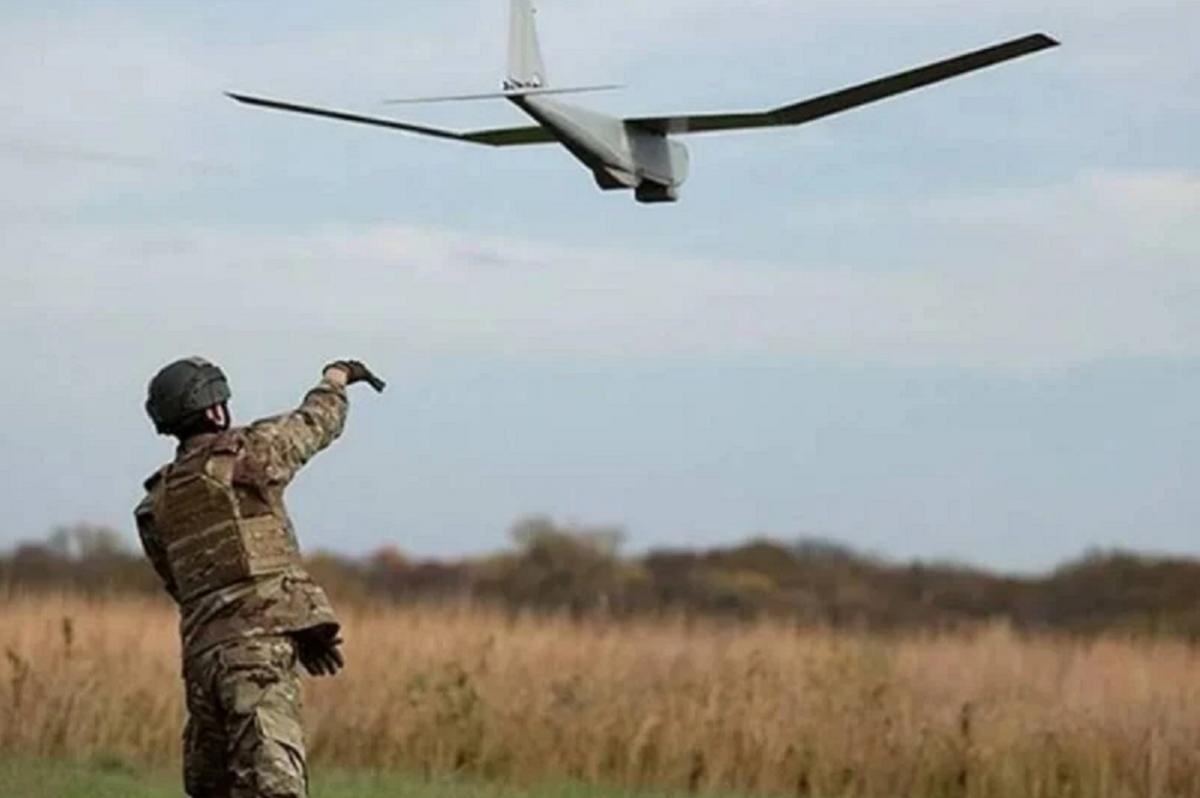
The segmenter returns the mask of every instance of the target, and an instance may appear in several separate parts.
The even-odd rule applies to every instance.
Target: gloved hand
[[[375,375],[363,362],[356,360],[339,360],[327,365],[324,370],[339,369],[347,374],[346,384],[349,385],[364,381],[370,384],[378,393],[382,393],[386,387],[386,383]]]
[[[329,626],[320,626],[293,634],[297,647],[297,655],[301,664],[309,674],[315,677],[336,675],[345,665],[344,658],[338,647],[344,642],[337,635],[336,629]]]

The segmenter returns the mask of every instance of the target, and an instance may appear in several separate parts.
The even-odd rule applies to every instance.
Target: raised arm
[[[250,456],[265,467],[269,480],[288,483],[306,463],[340,436],[343,430],[348,409],[347,385],[367,381],[378,391],[382,391],[385,384],[360,362],[351,360],[332,363],[325,367],[321,381],[308,392],[300,406],[289,413],[256,422],[247,429],[246,441]]]
[[[249,455],[264,467],[269,478],[276,482],[289,482],[306,463],[340,436],[344,428],[348,407],[345,373],[337,369],[329,368],[325,372],[320,382],[307,393],[299,407],[289,412],[253,423],[246,429],[246,443]]]

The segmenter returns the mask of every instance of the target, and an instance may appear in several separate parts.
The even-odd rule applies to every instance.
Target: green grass
[[[0,760],[0,798],[179,798],[183,793],[178,777],[160,773],[143,773],[123,763],[103,760],[88,764],[59,762],[13,762]],[[464,782],[427,782],[398,775],[335,772],[315,775],[311,798],[466,798],[667,798],[666,796],[581,785],[547,786],[524,790],[503,789]]]

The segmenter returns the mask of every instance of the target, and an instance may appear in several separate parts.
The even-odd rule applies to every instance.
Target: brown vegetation
[[[717,788],[796,796],[1200,796],[1200,652],[1182,641],[1027,637],[998,624],[968,632],[888,634],[809,629],[772,621],[741,623],[671,619],[618,621],[529,615],[466,607],[361,606],[344,608],[349,667],[337,680],[308,683],[311,746],[318,764],[394,768],[433,775],[460,774],[514,782],[563,778],[687,791]],[[11,595],[0,602],[0,756],[116,756],[151,765],[173,765],[178,749],[181,703],[173,609],[150,598]]]

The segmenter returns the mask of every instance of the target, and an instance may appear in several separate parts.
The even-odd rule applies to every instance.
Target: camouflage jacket
[[[239,638],[290,633],[325,625],[338,625],[326,593],[305,572],[284,503],[284,490],[301,468],[342,433],[348,406],[345,388],[323,379],[294,411],[221,433],[196,436],[180,444],[175,460],[152,475],[145,483],[147,495],[134,512],[143,548],[168,591],[180,606],[180,627],[184,657],[191,657],[216,644]],[[197,593],[180,584],[178,555],[169,547],[178,537],[170,527],[170,513],[164,513],[164,499],[173,474],[189,469],[211,475],[235,517],[273,522],[293,556],[278,568]],[[193,562],[212,555],[212,551],[192,552]]]

